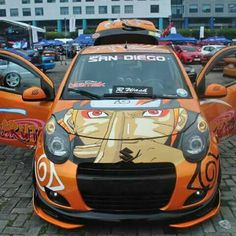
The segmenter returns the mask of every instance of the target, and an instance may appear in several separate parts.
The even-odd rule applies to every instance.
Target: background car
[[[218,49],[219,50],[225,47],[225,45],[204,45],[206,46],[202,46],[201,51],[202,55],[205,55],[212,52],[213,50]]]
[[[42,51],[41,55],[45,57],[49,57],[53,58],[54,61],[59,61],[60,59],[60,55],[59,51],[55,48],[56,49],[52,48],[46,48]]]
[[[211,59],[214,54],[223,48],[225,47],[217,47],[215,48],[211,51],[208,53],[202,55],[201,60],[201,64],[204,65]]]
[[[182,62],[182,63],[187,64],[196,63],[200,63],[202,54],[201,53],[196,47],[188,45],[176,45],[175,47],[174,45],[174,50],[179,58]]]
[[[26,85],[30,83],[33,77],[31,73],[27,70],[17,64],[13,62],[10,62],[6,60],[0,59],[0,86],[2,86],[10,88],[15,88],[23,90]],[[24,85],[21,85],[22,78],[24,81]]]
[[[45,72],[50,69],[53,69],[55,66],[55,56],[50,54],[46,55],[48,54],[41,55],[41,51],[33,50],[11,49],[6,49],[6,50],[14,53],[22,57],[30,62],[40,69],[44,72]]]

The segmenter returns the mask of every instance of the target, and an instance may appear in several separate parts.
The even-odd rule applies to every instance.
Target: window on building
[[[124,13],[128,14],[132,14],[133,12],[133,5],[125,5],[124,8]]]
[[[94,8],[94,6],[86,6],[86,14],[94,14],[95,13]]]
[[[119,0],[110,0],[113,1],[121,1]]]
[[[159,5],[150,5],[150,12],[153,13],[159,13]]]
[[[62,3],[68,2],[68,0],[60,0],[61,4]]]
[[[23,16],[31,16],[31,9],[29,8],[23,8],[22,11]]]
[[[81,2],[81,0],[73,0],[73,2]]]
[[[134,1],[132,0],[124,0],[127,1]]]
[[[86,0],[86,2],[94,2],[94,0]]]
[[[44,14],[43,8],[35,8],[35,15],[38,16],[43,16]]]
[[[18,8],[11,8],[10,11],[10,16],[15,17],[13,16],[18,16],[19,15]]]
[[[69,7],[60,7],[60,15],[69,15]]]
[[[172,16],[175,16],[173,17],[177,16],[177,17],[182,15],[184,12],[184,6],[180,5],[172,5],[171,8]]]
[[[35,0],[35,3],[43,3],[43,0]]]
[[[224,4],[216,4],[215,7],[215,12],[218,13],[223,13],[224,11]]]
[[[210,13],[211,11],[211,5],[209,4],[203,4],[202,11],[202,12],[206,13]]]
[[[5,5],[5,0],[0,0],[0,5]]]
[[[30,4],[30,0],[22,0],[22,4]]]
[[[120,14],[120,6],[118,5],[114,5],[110,8],[112,9],[112,14]]]
[[[82,8],[79,6],[75,6],[77,7],[73,7],[73,13],[74,15],[78,15],[82,14]]]
[[[0,17],[6,17],[6,9],[0,9]]]
[[[48,3],[55,3],[57,1],[55,0],[47,0]]]
[[[198,5],[196,4],[190,4],[189,7],[189,13],[197,13],[198,11]]]
[[[99,14],[107,14],[107,6],[99,6]]]
[[[236,11],[236,4],[228,4],[228,9],[230,13],[235,13]]]

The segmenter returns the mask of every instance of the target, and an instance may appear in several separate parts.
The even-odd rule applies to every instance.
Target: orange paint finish
[[[119,29],[126,26],[127,27],[136,27],[156,32],[157,30],[155,26],[152,22],[146,20],[128,19],[126,20],[108,21],[104,21],[99,24],[96,29],[96,33],[100,32],[101,31],[115,29]]]

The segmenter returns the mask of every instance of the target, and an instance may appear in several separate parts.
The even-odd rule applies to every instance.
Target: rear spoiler
[[[157,45],[160,34],[158,31],[152,31],[141,28],[135,27],[129,27],[125,26],[121,28],[119,28],[109,29],[97,32],[92,36],[94,40],[94,45],[114,44],[133,43],[144,44],[148,44]]]

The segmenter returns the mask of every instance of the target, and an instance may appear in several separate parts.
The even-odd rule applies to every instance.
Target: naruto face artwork
[[[135,163],[165,161],[165,157],[174,151],[177,156],[181,151],[171,147],[171,137],[175,137],[184,127],[187,121],[187,111],[182,108],[173,108],[173,104],[161,105],[161,101],[154,101],[147,103],[136,103],[135,108],[126,104],[124,109],[118,109],[115,104],[112,110],[107,108],[106,104],[99,104],[99,101],[96,101],[97,104],[90,103],[89,109],[77,109],[76,106],[66,111],[64,116],[59,123],[70,133],[80,138],[81,144],[75,146],[73,152],[75,157],[85,161],[92,158],[94,163],[104,163],[131,162]],[[156,106],[155,102],[159,104]]]

